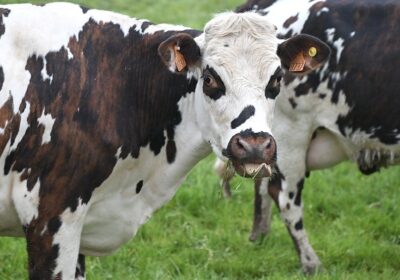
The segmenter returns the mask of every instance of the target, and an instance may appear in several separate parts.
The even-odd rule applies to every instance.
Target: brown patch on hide
[[[296,14],[296,16],[292,16],[287,19],[283,24],[283,27],[288,28],[294,23],[298,20],[298,15],[300,14]]]
[[[12,120],[13,114],[13,99],[11,95],[9,98],[0,109],[0,127],[3,131],[3,132],[0,136],[0,156],[2,155],[3,151],[11,136],[12,129],[12,126],[10,122]]]
[[[319,2],[318,2],[313,5],[309,8],[310,13],[316,13],[320,11],[321,9],[325,7],[325,2],[321,1]]]

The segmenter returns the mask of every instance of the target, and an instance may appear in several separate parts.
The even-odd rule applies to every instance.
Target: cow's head
[[[197,120],[204,138],[211,144],[214,151],[220,158],[230,160],[239,174],[243,176],[252,176],[263,177],[271,175],[271,167],[275,162],[277,150],[276,144],[271,132],[275,99],[279,92],[281,78],[283,69],[295,72],[300,75],[317,68],[326,60],[330,52],[328,47],[318,39],[305,35],[300,35],[282,42],[277,39],[275,27],[263,17],[254,13],[222,13],[207,23],[203,34],[197,38],[193,38],[183,33],[172,36],[159,46],[159,54],[172,72],[189,73],[199,79],[196,90],[196,108]]]

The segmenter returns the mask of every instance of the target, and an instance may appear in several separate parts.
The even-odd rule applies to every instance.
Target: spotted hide
[[[304,229],[301,196],[306,175],[311,170],[327,168],[345,160],[355,161],[362,173],[369,174],[377,171],[381,168],[400,163],[400,100],[399,96],[400,82],[400,31],[398,24],[400,17],[400,6],[398,1],[388,0],[377,1],[373,0],[352,1],[348,0],[335,0],[317,1],[299,0],[259,1],[250,1],[238,8],[238,12],[255,11],[263,15],[278,27],[278,37],[285,38],[303,32],[311,34],[330,45],[332,52],[329,62],[320,70],[303,77],[297,77],[289,73],[285,74],[281,92],[277,99],[272,130],[274,134],[279,148],[278,163],[281,177],[270,180],[267,193],[268,182],[256,181],[255,212],[253,230],[250,239],[254,240],[261,234],[266,234],[269,229],[271,197],[279,207],[282,219],[285,223],[298,251],[304,272],[312,273],[320,267],[320,260],[309,243]],[[219,170],[223,169],[221,163],[217,163]],[[223,182],[226,187],[228,179]]]
[[[303,72],[314,69],[323,63],[329,55],[329,48],[318,39],[308,36],[296,36],[283,42],[277,40],[275,27],[264,18],[254,13],[223,13],[208,22],[203,32],[179,26],[159,25],[110,12],[86,9],[67,3],[53,3],[41,6],[26,4],[0,6],[0,164],[2,175],[0,179],[0,235],[26,237],[30,279],[83,279],[85,275],[84,255],[109,255],[131,238],[152,213],[172,197],[187,172],[202,158],[212,151],[225,160],[229,158],[242,176],[271,176],[276,161],[276,146],[270,127],[275,100],[265,92],[279,86],[281,65],[288,65],[311,44],[317,47],[324,55],[310,59]]]

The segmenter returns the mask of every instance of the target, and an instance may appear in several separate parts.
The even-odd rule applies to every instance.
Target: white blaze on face
[[[225,94],[218,98],[214,99],[203,94],[204,104],[206,108],[204,115],[208,115],[211,123],[206,134],[210,135],[210,141],[215,152],[220,155],[222,149],[226,148],[232,136],[242,131],[250,129],[254,132],[266,132],[271,133],[271,124],[275,100],[267,99],[265,95],[265,89],[271,77],[280,65],[280,60],[276,54],[278,42],[274,26],[263,17],[254,13],[235,14],[226,13],[219,15],[208,23],[205,28],[203,47],[203,69],[212,68],[217,74],[225,86]],[[247,106],[255,107],[254,114],[238,127],[232,128],[231,124]],[[197,92],[203,92],[203,79],[197,85]]]

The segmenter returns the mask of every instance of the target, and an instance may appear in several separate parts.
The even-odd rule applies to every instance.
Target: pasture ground
[[[100,258],[87,257],[87,279],[191,279],[305,279],[300,270],[299,262],[291,240],[275,208],[272,223],[272,232],[264,240],[254,243],[247,241],[252,221],[253,193],[252,181],[236,177],[233,182],[233,200],[224,200],[221,194],[216,177],[212,171],[213,156],[209,156],[192,171],[174,199],[154,215],[139,231],[136,237],[112,256]],[[313,172],[306,182],[304,194],[305,208],[305,224],[311,242],[323,262],[325,271],[310,279],[400,279],[400,166],[385,170],[367,177],[360,174],[354,165],[342,164],[331,170]],[[216,12],[231,9],[243,2],[239,0],[218,0],[208,1],[186,0],[132,0],[87,0],[78,2],[86,6],[117,11],[137,17],[148,18],[155,22],[177,23],[199,28]],[[24,239],[0,238],[0,280],[27,279],[25,244]],[[0,3],[25,2],[0,0]]]

